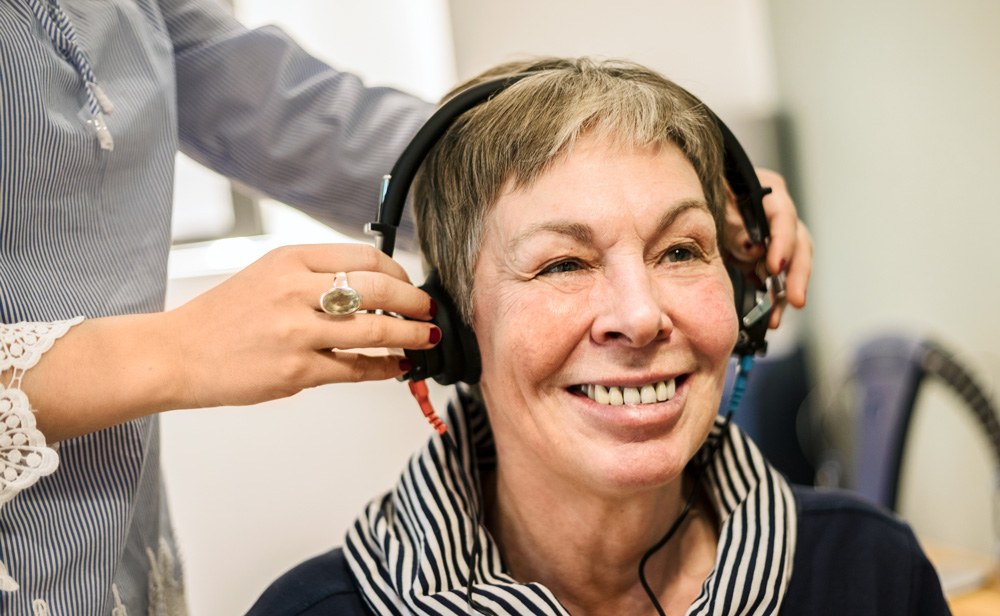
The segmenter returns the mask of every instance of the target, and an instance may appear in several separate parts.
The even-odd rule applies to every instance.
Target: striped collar
[[[479,507],[480,493],[465,486],[478,484],[479,473],[495,465],[495,453],[485,411],[463,394],[450,409],[449,434],[453,434],[462,457],[458,460],[437,434],[412,458],[393,491],[371,502],[347,534],[345,550],[351,570],[369,606],[378,614],[470,614],[466,590],[474,545],[478,535],[480,553],[472,592],[476,602],[498,614],[569,615],[551,592],[542,585],[517,583],[504,568],[498,546],[472,512]],[[705,581],[699,596],[686,613],[690,616],[713,614],[759,616],[777,614],[791,577],[797,529],[796,507],[788,484],[740,430],[718,417],[709,438],[709,444],[728,430],[730,437],[710,461],[710,445],[703,446],[695,457],[708,464],[702,483],[721,520],[715,567]]]

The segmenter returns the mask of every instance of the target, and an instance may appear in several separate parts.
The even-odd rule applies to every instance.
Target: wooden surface
[[[949,597],[948,601],[954,616],[1000,616],[1000,586],[994,578],[987,587],[952,597]]]
[[[986,555],[954,549],[939,545],[925,545],[925,551],[941,575],[949,605],[954,616],[1000,616],[1000,582],[997,578],[1000,568],[995,560]],[[948,585],[951,572],[962,571],[979,572],[980,581],[972,586],[949,590]]]

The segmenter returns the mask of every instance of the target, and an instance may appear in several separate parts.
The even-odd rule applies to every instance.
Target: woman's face
[[[483,359],[482,387],[502,464],[520,465],[524,471],[614,495],[662,485],[677,477],[708,435],[719,403],[728,360],[738,334],[733,292],[717,246],[716,228],[695,171],[679,149],[672,144],[656,149],[621,149],[596,138],[581,139],[570,155],[558,161],[529,188],[505,191],[488,218],[483,247],[475,270],[474,325]]]

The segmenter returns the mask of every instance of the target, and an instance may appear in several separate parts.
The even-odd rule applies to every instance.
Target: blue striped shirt
[[[380,176],[389,170],[396,154],[430,111],[430,105],[388,88],[365,88],[355,77],[336,71],[306,54],[276,27],[247,31],[212,0],[0,0],[0,322],[9,323],[162,311],[169,249],[174,156],[178,148],[199,162],[351,233],[373,217]],[[144,614],[171,614],[168,598],[181,571],[169,558],[174,546],[160,472],[158,419],[152,416],[61,443],[59,468],[0,508],[0,558],[21,588],[14,592],[0,592],[0,614],[32,614],[32,602],[42,598],[53,616]],[[150,585],[151,572],[162,583]]]

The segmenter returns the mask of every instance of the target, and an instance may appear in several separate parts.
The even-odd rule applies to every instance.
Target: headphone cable
[[[701,480],[706,467],[729,437],[731,419],[734,412],[741,400],[746,387],[747,378],[753,366],[753,354],[739,356],[734,384],[721,432],[702,462],[696,464],[695,481],[690,495],[683,510],[662,538],[646,552],[640,561],[638,575],[641,584],[659,616],[666,616],[664,611],[655,593],[650,586],[646,578],[644,570],[649,559],[667,543],[677,532],[692,509],[696,498],[701,490]]]
[[[467,473],[459,472],[472,512],[472,551],[469,563],[469,572],[466,582],[467,602],[470,608],[485,616],[496,616],[493,611],[477,603],[474,598],[473,591],[477,566],[482,554],[482,550],[478,526],[481,521],[481,515],[472,485]],[[445,446],[455,458],[456,462],[460,462],[462,455],[453,432],[449,432],[446,425],[436,413],[430,400],[427,384],[424,380],[407,382],[411,393],[418,403],[424,416],[435,430],[441,437]]]

